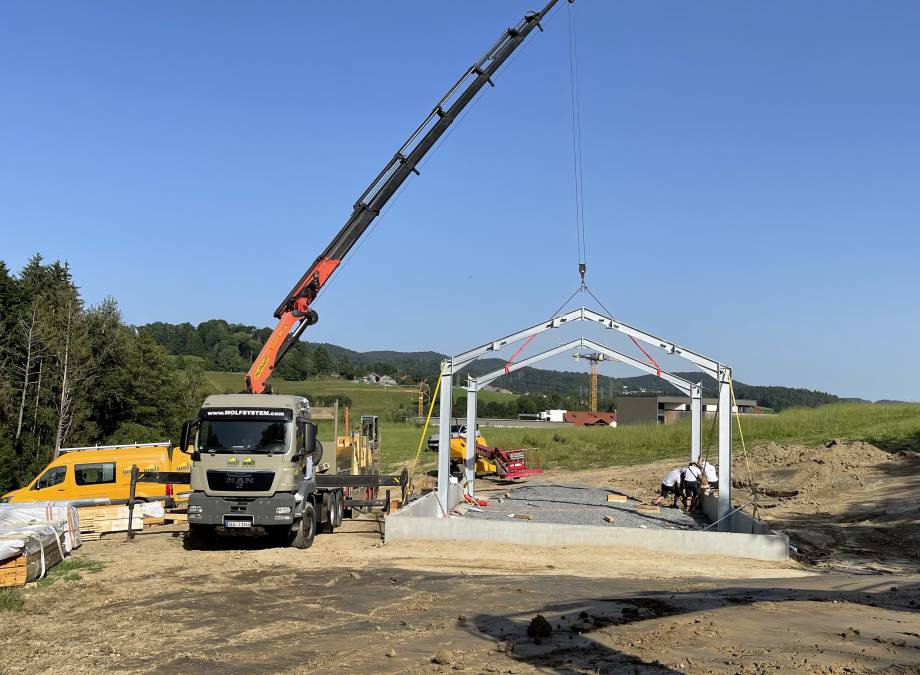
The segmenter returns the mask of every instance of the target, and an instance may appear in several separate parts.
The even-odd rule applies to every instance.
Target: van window
[[[77,465],[74,468],[74,477],[76,484],[81,486],[98,484],[115,483],[115,462],[109,463],[97,463]]]
[[[66,467],[54,467],[49,469],[39,478],[31,489],[36,490],[44,489],[50,487],[63,483],[66,475]]]

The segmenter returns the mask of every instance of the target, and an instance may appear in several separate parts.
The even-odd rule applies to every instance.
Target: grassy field
[[[300,381],[286,381],[279,378],[271,381],[274,392],[280,394],[294,394],[308,396],[348,396],[352,401],[352,412],[357,415],[366,414],[384,415],[387,410],[399,408],[399,404],[413,406],[417,405],[417,389],[413,387],[384,387],[379,385],[367,384],[336,378],[319,378]],[[245,375],[241,373],[208,371],[205,376],[214,393],[235,393],[244,390]]]
[[[486,390],[482,390],[477,393],[477,400],[484,403],[496,401],[502,402],[517,398],[515,394]],[[455,387],[453,391],[453,399],[455,404],[460,397],[466,398],[467,394],[466,389]],[[459,412],[465,413],[465,409]]]
[[[521,447],[540,448],[545,468],[558,467],[573,470],[640,463],[687,456],[691,437],[689,422],[670,425],[644,425],[609,428],[507,429],[485,428],[481,431],[490,445],[508,448]],[[742,427],[746,444],[751,447],[773,441],[784,444],[819,445],[835,438],[867,441],[886,449],[911,449],[920,452],[920,404],[886,405],[858,404],[834,404],[812,409],[791,409],[776,415],[742,418]],[[384,459],[392,465],[414,457],[421,432],[415,425],[391,424],[383,426]],[[704,420],[703,451],[710,445],[711,420]],[[434,460],[433,453],[422,450],[423,466],[431,466]],[[735,449],[740,451],[740,439],[736,423],[733,428]],[[717,436],[713,434],[711,439],[712,453],[716,452]]]
[[[686,455],[689,448],[690,427],[688,421],[671,425],[645,425],[614,428],[511,429],[484,428],[483,432],[490,445],[509,448],[532,447],[540,449],[545,466],[578,469],[639,463]],[[748,447],[772,441],[788,444],[817,445],[834,438],[868,441],[883,448],[920,450],[920,404],[875,405],[871,404],[834,404],[815,408],[790,409],[779,414],[741,418],[744,437]],[[422,431],[421,425],[387,422],[387,412],[407,405],[413,408],[417,400],[417,389],[409,387],[386,388],[332,378],[322,378],[297,382],[273,381],[275,392],[317,396],[346,395],[352,399],[352,420],[365,413],[381,416],[382,458],[385,470],[389,470],[415,457]],[[242,390],[243,375],[236,373],[210,372],[206,376],[214,391],[234,392]],[[333,440],[332,422],[320,422],[320,438],[327,444]],[[427,468],[434,464],[434,454],[422,448],[420,467]],[[710,443],[712,420],[704,421],[703,438],[704,451]],[[481,392],[482,400],[500,400],[510,395],[494,392]],[[740,449],[740,438],[734,426],[735,447]],[[461,389],[455,389],[455,398],[466,393]],[[711,444],[714,450],[717,442],[713,434]]]

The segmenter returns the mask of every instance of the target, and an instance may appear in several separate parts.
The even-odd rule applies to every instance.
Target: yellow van
[[[29,485],[3,495],[0,503],[105,498],[116,500],[127,500],[129,496],[131,468],[135,463],[140,471],[190,472],[192,462],[189,455],[166,442],[64,449]],[[173,496],[179,500],[191,492],[188,484],[176,485],[138,482],[136,489],[136,498]]]

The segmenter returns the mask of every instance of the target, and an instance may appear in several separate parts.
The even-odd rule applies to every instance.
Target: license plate
[[[252,518],[233,518],[225,517],[223,524],[225,528],[252,528]]]

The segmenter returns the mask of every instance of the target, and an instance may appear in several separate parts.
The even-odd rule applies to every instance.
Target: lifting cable
[[[581,279],[579,287],[563,305],[557,313],[579,292],[587,292],[609,316],[613,315],[594,294],[586,284],[585,277],[587,266],[587,248],[585,230],[583,178],[583,161],[582,136],[580,112],[580,91],[577,50],[577,31],[573,3],[567,3],[570,68],[570,91],[572,118],[572,137],[575,196],[575,212],[578,254],[578,268]],[[661,378],[662,370],[660,365],[652,356],[633,336],[629,337],[657,372],[657,376]]]
[[[577,38],[573,3],[567,3],[570,68],[570,90],[572,121],[572,136],[575,206],[575,222],[576,226],[579,268],[583,280],[586,266],[586,248],[583,197],[583,176],[580,108],[580,96],[577,57]]]

